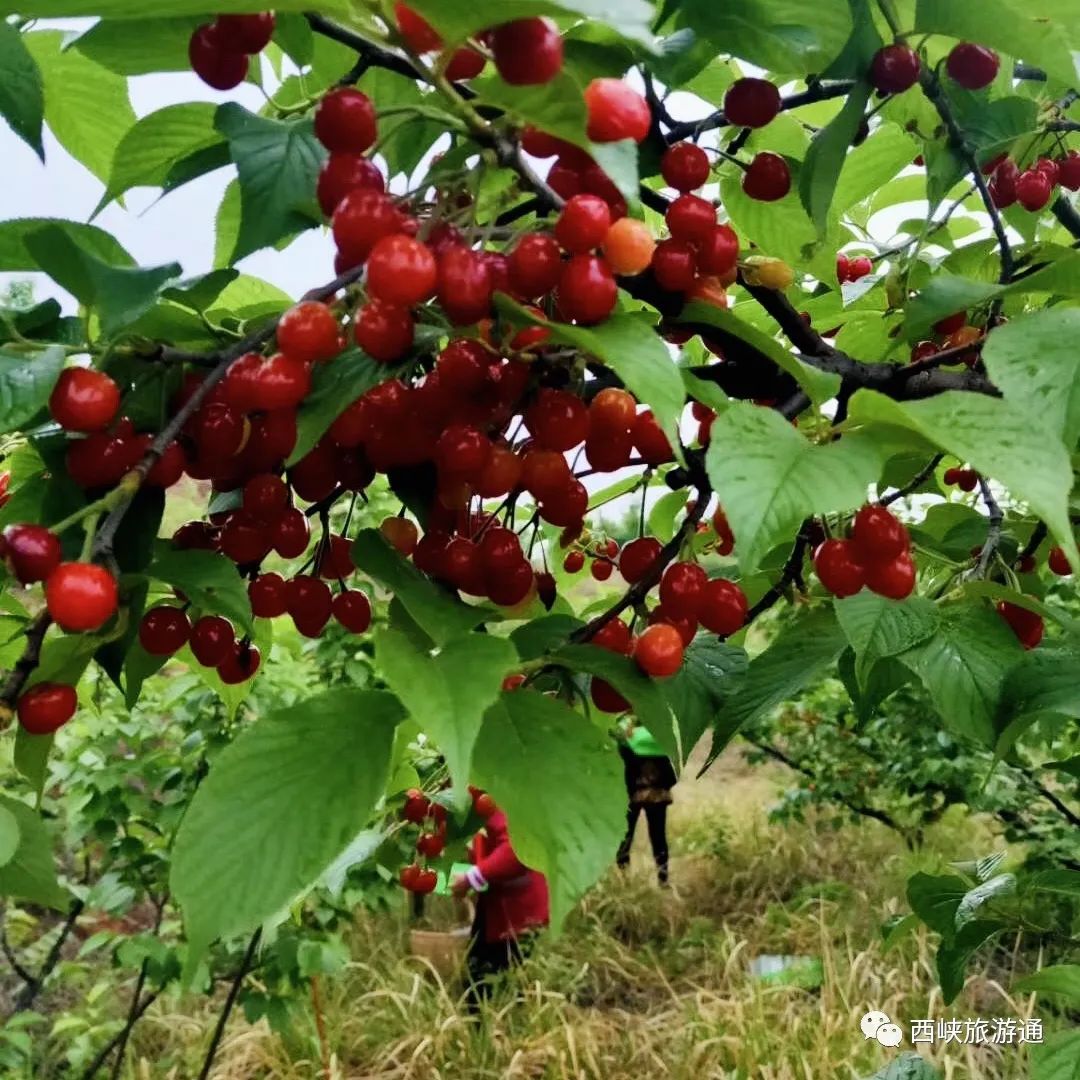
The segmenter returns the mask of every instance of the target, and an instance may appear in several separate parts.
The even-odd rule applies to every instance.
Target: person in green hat
[[[626,835],[617,852],[617,866],[627,868],[638,817],[644,812],[652,852],[661,886],[668,884],[668,846],[666,826],[667,809],[672,801],[672,789],[677,779],[671,762],[650,732],[631,717],[627,717],[620,726],[619,750],[624,762],[624,775],[629,801]]]

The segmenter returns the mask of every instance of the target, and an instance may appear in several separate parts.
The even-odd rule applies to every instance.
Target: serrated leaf
[[[226,144],[214,125],[216,106],[205,102],[190,102],[166,107],[143,117],[126,132],[117,147],[108,180],[106,193],[102,198],[99,209],[133,188],[143,186],[164,187],[177,162],[197,152]]]
[[[209,612],[225,616],[249,633],[253,632],[254,625],[246,587],[234,563],[223,555],[214,552],[199,550],[176,550],[167,542],[158,542],[154,559],[147,571],[148,576],[166,583],[182,591],[194,605]]]
[[[315,884],[365,825],[386,784],[395,728],[404,715],[399,702],[385,691],[331,690],[266,715],[217,755],[184,816],[173,850],[170,887],[181,908],[192,949],[198,953],[213,940],[248,933],[301,896]]]
[[[25,804],[15,799],[0,795],[0,807],[13,819],[17,829],[18,845],[11,857],[0,867],[0,896],[62,910],[70,903],[71,897],[57,882],[51,839],[40,816]]]
[[[14,133],[35,151],[43,162],[42,129],[44,114],[44,94],[41,74],[18,29],[0,20],[0,114],[7,122]]]
[[[824,235],[827,229],[829,213],[837,183],[849,148],[863,121],[863,115],[872,90],[868,84],[857,82],[837,116],[813,137],[799,174],[799,196],[810,218],[816,226],[820,235]]]
[[[918,872],[908,880],[906,892],[908,902],[916,915],[929,927],[947,939],[955,934],[955,914],[963,898],[968,893],[968,886],[964,879],[954,875],[934,875]]]
[[[52,347],[31,354],[0,351],[0,426],[6,432],[18,431],[44,408],[64,365],[65,353],[61,347]]]
[[[63,49],[64,35],[61,31],[32,31],[22,37],[40,70],[45,90],[45,121],[58,142],[103,183],[107,181],[116,148],[125,132],[136,120],[129,101],[126,79],[95,63],[77,51]],[[19,5],[19,15],[31,15]],[[7,5],[0,3],[0,14],[4,14]]]
[[[823,607],[790,622],[782,628],[768,648],[750,661],[744,678],[725,704],[714,728],[713,742],[705,769],[711,764],[741,728],[797,694],[836,661],[846,646],[846,641],[831,607]]]
[[[576,902],[610,867],[625,829],[625,795],[621,763],[611,739],[561,702],[527,689],[502,694],[500,701],[487,712],[474,753],[474,778],[507,814],[512,845],[522,863],[546,875],[550,893],[552,926],[557,929]]]
[[[664,543],[671,539],[674,535],[675,529],[675,520],[679,513],[685,510],[687,499],[684,491],[671,491],[660,497],[653,505],[649,512],[648,519],[648,534],[654,536]]]
[[[943,941],[939,946],[936,958],[936,965],[944,1003],[949,1004],[957,997],[964,987],[967,963],[976,950],[992,937],[1003,929],[1002,923],[990,920],[975,920],[965,924],[951,941]]]
[[[14,814],[6,807],[0,804],[0,868],[9,863],[18,849],[20,836],[18,822]]]
[[[1029,1051],[1031,1063],[1030,1080],[1080,1080],[1080,1030],[1076,1028],[1055,1033],[1044,1043],[1031,1046]]]
[[[1060,964],[1047,967],[1012,984],[1012,989],[1022,993],[1034,992],[1062,997],[1071,1002],[1080,1003],[1080,964]]]
[[[968,890],[958,906],[955,916],[955,925],[958,931],[972,921],[980,910],[988,903],[1000,897],[1015,895],[1017,884],[1015,874],[1005,873],[993,877]]]
[[[845,437],[826,445],[815,445],[775,411],[737,401],[714,420],[705,465],[738,542],[736,550],[744,574],[756,570],[764,556],[780,541],[791,536],[807,516],[854,509],[865,501],[868,486],[876,480],[882,465],[881,448],[868,439]]]
[[[136,262],[111,234],[93,225],[56,218],[18,218],[0,223],[0,271],[35,271],[39,269],[37,262],[26,246],[26,238],[48,227],[54,227],[61,230],[83,250],[110,264],[118,266],[134,266]]]
[[[176,71],[190,71],[188,48],[192,33],[205,19],[205,12],[200,14],[167,18],[106,18],[98,21],[69,46],[89,59],[115,73],[126,76]]]
[[[358,568],[389,589],[402,604],[410,616],[435,643],[444,646],[492,616],[490,609],[467,605],[423,575],[415,566],[390,545],[378,530],[369,528],[360,531],[352,547],[352,560]]]
[[[93,16],[104,18],[137,21],[145,19],[147,9],[129,0],[0,0],[0,15],[17,14],[27,17],[51,18]],[[253,8],[252,0],[217,0],[211,5],[205,0],[159,0],[154,6],[154,11],[161,17],[203,16],[218,13],[250,13]],[[320,12],[348,14],[353,10],[349,0],[322,0]],[[310,6],[310,0],[275,0],[274,11],[306,11]]]
[[[561,614],[552,614],[526,622],[514,629],[509,636],[523,662],[535,659],[566,644],[570,634],[584,624],[579,619],[573,616]]]
[[[259,116],[234,103],[228,103],[218,108],[214,126],[228,140],[231,157],[237,168],[240,194],[240,216],[238,234],[229,258],[230,263],[264,247],[272,245],[283,237],[318,224],[321,218],[314,196],[315,180],[326,153],[315,137],[311,118],[283,121]]]
[[[849,414],[856,422],[893,425],[915,432],[933,444],[967,462],[983,476],[1000,481],[1016,499],[1025,501],[1034,513],[1045,521],[1054,537],[1066,550],[1074,567],[1080,568],[1080,558],[1069,521],[1068,496],[1074,479],[1069,456],[1060,440],[1033,424],[1027,412],[1007,400],[950,390],[928,400],[898,403],[872,391],[860,390],[851,398]]]
[[[856,654],[856,674],[861,687],[866,688],[869,672],[878,661],[895,656],[919,644],[934,634],[938,625],[937,609],[931,601],[919,596],[911,596],[902,601],[890,600],[865,589],[856,595],[833,601],[839,622]]]
[[[844,161],[831,205],[835,213],[842,213],[871,196],[880,194],[884,186],[909,163],[916,152],[914,139],[896,124],[883,122],[861,145],[850,150]],[[895,183],[902,184],[907,178],[918,182],[918,202],[923,200],[925,183],[922,177],[903,178]]]
[[[675,716],[683,757],[682,766],[707,729],[715,723],[725,703],[738,688],[746,673],[748,663],[745,649],[724,643],[710,636],[700,635],[685,649],[682,667],[676,674],[660,683],[661,690]]]
[[[312,380],[312,388],[297,413],[297,441],[287,464],[292,465],[310,451],[342,412],[363,393],[389,377],[387,365],[378,363],[356,348],[348,350],[329,362],[316,365]]]
[[[1025,719],[1032,724],[1041,715],[1050,713],[1080,719],[1080,658],[1063,650],[1042,648],[1028,652],[1007,672],[1003,680],[995,724],[997,732],[1015,731],[1014,725]]]
[[[486,711],[498,698],[502,682],[521,662],[510,640],[474,632],[451,640],[434,654],[419,647],[400,631],[384,628],[377,633],[375,643],[377,663],[390,689],[395,692],[418,727],[432,738],[445,757],[454,788],[454,803],[463,808],[468,800],[467,786],[470,780],[473,749]]]

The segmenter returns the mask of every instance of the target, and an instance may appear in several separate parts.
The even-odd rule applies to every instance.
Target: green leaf
[[[538,317],[500,292],[496,298],[497,307],[516,321],[548,327],[552,342],[574,346],[595,357],[619,376],[627,388],[641,402],[649,406],[674,447],[679,446],[678,425],[685,401],[685,392],[680,374],[667,349],[655,331],[655,318],[645,313],[617,313],[597,327],[587,328],[551,322]]]
[[[941,1080],[941,1075],[935,1067],[919,1054],[911,1052],[905,1052],[865,1080]]]
[[[1080,964],[1060,964],[1047,967],[1012,984],[1011,989],[1024,993],[1033,992],[1060,996],[1073,1003],[1080,1003]]]
[[[365,825],[387,781],[395,728],[404,716],[397,699],[384,692],[336,688],[271,713],[246,730],[217,756],[188,808],[174,843],[170,887],[182,910],[185,927],[194,952],[199,953],[213,940],[248,933],[300,898],[316,882]]]
[[[62,229],[56,226],[47,226],[25,238],[25,243],[41,269],[82,303],[95,309],[100,317],[104,334],[110,337],[117,334],[151,308],[165,286],[180,277],[181,267],[175,263],[148,269],[109,265],[83,249]]]
[[[526,662],[537,658],[566,644],[568,637],[583,624],[579,618],[563,614],[552,614],[523,623],[512,631],[510,637],[522,661]]]
[[[1022,649],[1013,634],[996,612],[983,605],[942,608],[939,631],[929,640],[900,656],[901,660],[919,676],[946,725],[958,734],[990,747],[996,742],[994,724],[1006,671],[1021,658]]]
[[[588,147],[592,157],[612,181],[632,211],[639,206],[639,160],[638,145],[631,138],[609,143],[589,143]]]
[[[861,685],[855,671],[855,655],[853,650],[847,648],[838,661],[838,673],[852,701],[858,719],[862,723],[871,718],[879,706],[896,691],[913,679],[913,673],[897,660],[892,658],[880,661],[869,668],[865,682],[865,686]]]
[[[231,263],[264,247],[272,245],[283,237],[320,223],[322,219],[314,199],[314,186],[325,152],[315,137],[311,118],[283,121],[257,116],[235,103],[228,103],[217,109],[215,128],[228,139],[232,160],[237,166],[240,195],[240,219],[238,235],[229,259]]]
[[[860,390],[851,398],[849,416],[854,421],[885,423],[913,431],[933,444],[967,462],[982,475],[1000,481],[1016,499],[1025,500],[1033,512],[1045,521],[1054,536],[1067,552],[1074,567],[1080,568],[1080,561],[1068,516],[1068,495],[1074,479],[1066,447],[1033,424],[1026,412],[1007,400],[950,390],[928,400],[898,403],[872,391]]]
[[[737,401],[715,419],[706,456],[706,468],[739,544],[735,548],[744,574],[754,571],[772,547],[793,535],[802,521],[809,516],[854,509],[865,501],[868,485],[876,480],[882,465],[881,448],[866,438],[845,437],[825,445],[815,445],[775,411]]]
[[[0,895],[16,900],[21,900],[61,910],[66,909],[72,897],[57,883],[51,840],[41,817],[25,804],[15,799],[0,795],[0,807],[14,819],[18,832],[18,846],[9,860],[0,867]]]
[[[252,614],[245,584],[233,562],[218,553],[200,550],[174,550],[168,542],[159,542],[147,574],[182,591],[195,606],[229,618],[250,634],[254,628]]]
[[[446,646],[454,639],[466,633],[491,616],[490,609],[467,605],[423,575],[415,566],[390,545],[378,530],[369,528],[360,531],[352,547],[352,560],[358,568],[389,589],[403,605],[410,616],[437,645]]]
[[[1027,411],[1040,427],[1062,437],[1067,448],[1075,447],[1080,436],[1080,358],[1072,344],[1080,337],[1080,308],[1057,307],[1021,316],[993,330],[988,336],[982,350],[982,359],[993,382],[1010,402]]]
[[[988,920],[975,920],[964,925],[950,942],[943,941],[937,950],[936,963],[944,1003],[949,1004],[957,997],[964,987],[967,963],[976,950],[990,938],[1004,929],[1000,922]]]
[[[839,377],[833,374],[819,371],[801,362],[783,345],[774,338],[753,326],[732,312],[714,305],[700,302],[691,302],[683,307],[678,321],[702,323],[712,326],[743,341],[774,362],[779,367],[794,377],[813,400],[822,403],[835,396],[840,384]]]
[[[609,25],[625,37],[651,45],[653,38],[650,27],[654,16],[652,5],[643,0],[501,0],[498,10],[499,23],[536,15],[576,14]],[[457,42],[492,24],[491,12],[483,9],[470,0],[418,0],[410,6],[423,15],[449,43]]]
[[[123,135],[136,119],[129,101],[126,80],[92,61],[77,51],[63,49],[64,33],[52,30],[31,32],[22,37],[37,63],[43,77],[45,96],[45,119],[51,132],[65,149],[105,184],[108,178],[115,151]],[[18,4],[20,15],[31,15]],[[6,5],[0,2],[0,15],[5,12]],[[52,17],[60,13],[48,12]]]
[[[362,394],[387,378],[390,374],[385,364],[377,363],[358,349],[349,349],[333,360],[317,365],[313,374],[311,391],[302,404],[297,415],[297,442],[287,464],[293,465],[311,450],[341,413]]]
[[[649,535],[654,536],[665,543],[673,537],[675,532],[675,520],[678,515],[685,510],[687,500],[685,492],[680,490],[668,492],[659,498],[653,505],[649,513],[647,526]]]
[[[31,735],[20,727],[17,731],[15,737],[13,761],[16,769],[29,783],[36,799],[40,802],[48,774],[48,761],[55,739],[55,735]]]
[[[477,95],[478,102],[498,108],[513,118],[579,146],[586,147],[590,145],[586,132],[587,115],[583,97],[583,88],[565,69],[545,84],[514,86],[507,83],[495,74],[487,75],[472,81],[470,85]]]
[[[111,234],[93,225],[56,218],[21,218],[0,223],[0,271],[35,271],[39,269],[37,261],[26,246],[26,238],[50,227],[60,229],[83,250],[110,264],[118,266],[135,266],[135,261]]]
[[[557,929],[576,902],[610,867],[625,829],[625,795],[621,763],[611,739],[561,702],[527,689],[502,694],[500,701],[488,711],[474,753],[475,782],[490,793],[507,815],[513,848],[522,863],[546,875],[550,892],[552,925]]]
[[[1054,714],[1080,719],[1080,659],[1066,651],[1045,648],[1028,652],[1005,674],[994,728],[1000,733],[1004,733],[1026,717],[1032,723],[1042,714]]]
[[[635,715],[664,749],[667,755],[678,768],[693,747],[681,746],[679,730],[673,712],[661,689],[660,680],[651,679],[628,657],[591,645],[572,644],[563,647],[551,654],[551,661],[575,671],[585,672],[609,683],[629,702]]]
[[[0,426],[6,433],[20,430],[44,407],[64,365],[65,353],[61,347],[50,347],[33,354],[0,352]]]
[[[0,15],[18,14],[24,17],[61,18],[88,16],[136,21],[146,19],[146,8],[129,0],[0,0]],[[159,0],[154,6],[153,11],[161,17],[204,16],[212,14],[249,13],[253,10],[252,0],[215,0],[212,4],[205,0]],[[350,0],[323,0],[318,9],[327,14],[349,15],[353,9]],[[310,9],[310,0],[275,0],[274,10],[280,12],[301,12]]]
[[[845,638],[831,607],[821,607],[784,625],[766,650],[750,661],[744,678],[726,703],[716,723],[707,768],[742,727],[794,696],[820,676],[825,669],[835,662],[846,646]]]
[[[974,920],[976,914],[987,904],[1000,897],[1015,895],[1017,886],[1016,876],[1010,873],[1002,873],[982,881],[976,886],[968,890],[958,906],[955,916],[955,925],[958,930],[962,929]]]
[[[20,836],[17,820],[14,815],[7,807],[0,805],[0,869],[10,862],[18,849]]]
[[[8,123],[14,133],[35,151],[40,159],[44,162],[44,151],[42,143],[42,129],[44,113],[44,94],[41,74],[18,29],[0,20],[0,114]]]
[[[1056,1033],[1044,1043],[1032,1045],[1029,1051],[1031,1066],[1030,1080],[1080,1080],[1080,1029],[1073,1028]]]
[[[415,644],[401,630],[381,629],[375,639],[377,664],[390,689],[395,692],[418,727],[432,738],[445,757],[454,788],[454,801],[459,808],[467,804],[473,750],[486,711],[499,697],[502,680],[520,664],[520,658],[510,640],[479,633],[471,633],[450,641],[433,655]]]
[[[867,83],[857,82],[837,116],[813,138],[799,174],[799,196],[808,214],[822,236],[826,233],[830,208],[848,150],[862,123],[864,112],[870,97],[871,89]]]
[[[99,208],[133,188],[143,186],[164,187],[178,160],[214,146],[225,146],[225,139],[214,129],[215,106],[205,102],[191,102],[169,106],[143,117],[125,133],[116,150],[105,193]]]
[[[69,46],[87,58],[115,73],[126,76],[175,71],[190,71],[188,48],[192,32],[205,20],[205,13],[173,18],[135,18],[101,19]]]
[[[251,638],[251,645],[259,651],[261,662],[259,670],[254,677],[238,684],[224,684],[215,667],[205,667],[198,663],[188,645],[175,654],[175,658],[198,676],[203,683],[224,704],[226,716],[231,720],[238,716],[241,707],[249,697],[266,669],[271,656],[274,621],[269,619],[260,619],[255,622],[254,633]]]
[[[937,33],[968,41],[976,41],[1001,51],[1007,55],[1039,66],[1053,77],[1069,85],[1076,81],[1076,73],[1068,45],[1068,36],[1056,25],[1043,17],[1039,9],[1000,0],[985,0],[976,6],[945,0],[918,0],[913,31]]]
[[[930,875],[919,871],[908,880],[906,891],[908,902],[914,912],[926,925],[946,939],[951,939],[956,930],[955,921],[956,912],[962,900],[969,890],[965,880],[955,875]]]
[[[924,641],[936,632],[938,625],[938,614],[934,603],[922,597],[912,596],[902,601],[890,600],[864,589],[860,594],[833,601],[839,622],[856,655],[856,676],[861,687],[867,687],[869,673],[879,660],[897,655]]]
[[[700,635],[685,650],[683,663],[677,674],[660,682],[660,688],[675,716],[684,759],[689,756],[706,730],[715,723],[724,704],[739,687],[746,673],[748,664],[745,650],[719,641],[712,636]]]

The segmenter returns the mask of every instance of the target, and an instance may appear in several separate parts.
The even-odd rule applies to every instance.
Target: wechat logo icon
[[[880,1045],[890,1048],[898,1046],[903,1040],[903,1031],[898,1025],[892,1023],[888,1015],[880,1011],[869,1011],[863,1015],[860,1021],[860,1028],[864,1035],[865,1039],[876,1039]]]

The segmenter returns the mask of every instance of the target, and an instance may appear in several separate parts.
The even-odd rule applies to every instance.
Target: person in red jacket
[[[467,960],[470,983],[469,996],[471,1004],[490,993],[490,979],[520,961],[534,933],[549,924],[549,891],[544,875],[525,866],[516,856],[510,842],[506,814],[497,808],[487,819],[486,826],[476,837],[472,846],[472,865],[466,874],[457,876],[451,884],[454,895],[462,897],[471,891],[475,894],[475,914]]]

